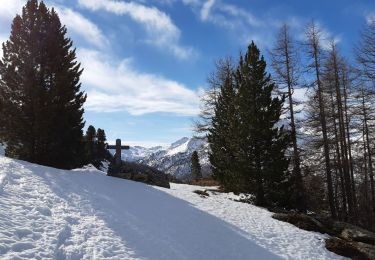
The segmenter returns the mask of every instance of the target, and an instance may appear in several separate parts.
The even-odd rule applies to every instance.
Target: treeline
[[[237,62],[229,58],[218,61],[215,72],[208,78],[209,87],[202,99],[202,107],[200,119],[197,123],[197,132],[207,136],[211,149],[210,159],[214,176],[227,191],[248,192],[255,195],[255,202],[259,205],[283,207],[303,211],[309,210],[321,213],[328,211],[333,218],[358,224],[371,229],[375,228],[374,164],[373,159],[375,144],[374,122],[375,118],[374,88],[375,70],[375,20],[362,30],[360,41],[354,49],[355,62],[351,62],[341,54],[335,41],[324,39],[319,27],[313,22],[305,28],[305,41],[299,42],[293,38],[287,25],[282,26],[268,55],[271,65],[268,69],[272,75],[267,74],[266,62],[254,43],[249,44],[246,54],[240,56]],[[305,102],[301,103],[295,95],[296,90],[307,95]]]
[[[22,10],[22,14],[15,17],[12,24],[10,38],[2,46],[3,56],[0,62],[0,141],[6,145],[6,155],[31,162],[66,169],[80,167],[87,163],[91,163],[98,167],[102,159],[108,157],[104,148],[105,136],[104,130],[100,129],[96,132],[94,127],[89,126],[86,136],[83,135],[84,122],[83,117],[84,110],[83,105],[86,99],[86,95],[81,89],[80,77],[83,70],[77,61],[72,41],[66,36],[67,30],[60,22],[58,15],[54,9],[48,9],[44,3],[36,0],[29,0]]]

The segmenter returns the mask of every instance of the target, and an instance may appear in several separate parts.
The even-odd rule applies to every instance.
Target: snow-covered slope
[[[173,143],[169,146],[152,153],[142,159],[138,160],[140,162],[156,168],[168,174],[172,175],[181,180],[186,180],[190,178],[191,158],[193,152],[197,151],[199,156],[202,169],[203,176],[207,176],[211,173],[210,168],[208,157],[208,145],[206,141],[201,139],[195,138],[189,138],[185,137]]]
[[[324,249],[324,235],[301,230],[289,224],[272,219],[268,211],[253,206],[228,200],[229,194],[220,194],[202,198],[191,191],[199,187],[173,184],[171,190],[151,187],[144,184],[106,176],[103,172],[90,168],[71,171],[64,171],[15,160],[0,156],[0,259],[167,259],[276,259],[280,258],[311,259],[338,259],[336,255]]]

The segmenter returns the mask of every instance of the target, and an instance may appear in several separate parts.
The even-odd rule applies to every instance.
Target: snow
[[[208,191],[211,196],[203,198],[192,191],[196,190],[204,190],[204,188],[190,185],[180,184],[172,184],[170,190],[159,188],[174,196],[187,201],[202,211],[207,212],[220,219],[240,229],[242,235],[251,241],[255,241],[256,244],[267,249],[274,254],[286,259],[345,259],[325,249],[325,239],[329,235],[323,235],[319,233],[302,230],[297,228],[291,224],[279,221],[272,218],[272,213],[265,209],[248,204],[234,201],[234,199],[240,198],[232,193],[221,193]]]
[[[173,148],[181,145],[189,141],[189,138],[187,137],[183,137],[178,140],[174,142],[170,145],[170,148]]]
[[[147,156],[142,159],[138,160],[138,162],[148,165],[175,177],[180,180],[186,181],[191,179],[191,157],[193,152],[197,150],[202,168],[202,173],[204,177],[211,176],[211,168],[209,162],[208,153],[209,149],[207,141],[204,139],[194,137],[190,138],[185,137],[171,144],[169,147],[160,149],[156,152],[152,152]]]
[[[263,209],[230,200],[233,194],[218,194],[203,198],[191,191],[201,187],[172,184],[172,189],[155,188],[141,183],[110,177],[91,167],[70,171],[58,170],[0,156],[0,259],[185,259],[276,259],[280,258],[309,259],[339,259],[338,256],[324,249],[324,235],[301,230],[289,224],[277,221],[271,218],[271,213]]]
[[[169,156],[174,155],[180,153],[186,152],[188,148],[189,139],[188,138],[185,142],[178,144],[180,145],[174,146],[172,145],[170,149],[168,150],[167,155]]]
[[[136,161],[151,155],[151,154],[155,153],[164,149],[166,149],[161,146],[157,146],[149,148],[138,146],[129,146],[131,147],[127,150],[122,150],[121,153],[122,159],[126,160],[127,161]],[[116,152],[115,149],[110,149],[110,151],[113,156]]]

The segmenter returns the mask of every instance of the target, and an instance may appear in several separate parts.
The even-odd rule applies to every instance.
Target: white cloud
[[[228,4],[222,2],[218,2],[215,0],[207,0],[201,7],[200,13],[200,17],[202,21],[209,21],[216,24],[224,27],[235,28],[239,26],[244,26],[259,27],[263,26],[259,18],[255,17],[252,13],[234,5]],[[193,3],[195,6],[196,4],[194,1]]]
[[[7,39],[8,38],[4,35],[0,35],[0,60],[3,56],[3,54],[2,43],[4,43]]]
[[[205,21],[209,19],[210,17],[210,13],[212,8],[215,3],[215,0],[208,0],[207,2],[203,4],[200,14],[202,20]]]
[[[265,20],[257,17],[250,12],[242,8],[237,7],[236,5],[228,4],[222,1],[218,0],[209,0],[205,1],[191,0],[183,0],[182,2],[187,5],[199,10],[199,15],[201,20],[205,22],[210,22],[220,26],[232,29],[239,27],[251,26],[252,27],[261,27],[265,25],[261,20]]]
[[[69,33],[71,32],[79,36],[80,36],[88,42],[98,47],[103,47],[109,44],[108,42],[99,28],[92,22],[86,18],[81,14],[69,8],[56,4],[55,1],[46,1],[48,7],[55,7],[56,11],[57,11],[62,23],[66,25]],[[20,14],[22,10],[22,7],[26,4],[26,0],[0,0],[0,18],[10,21],[14,18],[16,14]]]
[[[184,4],[191,7],[198,14],[201,21],[214,24],[225,29],[225,30],[234,34],[241,43],[248,44],[250,40],[258,40],[258,44],[268,45],[270,41],[271,35],[276,26],[275,21],[266,17],[259,17],[254,15],[248,10],[244,9],[232,4],[228,4],[221,0],[208,0],[204,1],[192,0],[181,0]]]
[[[106,47],[109,43],[98,26],[86,18],[81,14],[69,8],[61,7],[57,6],[59,7],[55,7],[63,24],[67,25],[68,32],[72,32],[82,37],[87,41],[98,47]]]
[[[86,104],[87,111],[105,112],[126,111],[133,115],[142,115],[148,113],[161,112],[178,114],[179,115],[196,115],[198,112],[199,102],[198,93],[177,82],[157,75],[138,72],[131,65],[131,60],[124,60],[118,63],[114,63],[110,57],[106,57],[96,51],[84,49],[78,51],[78,56],[82,64],[85,69],[82,76],[82,82],[87,88],[88,98]]]
[[[22,6],[25,4],[25,0],[0,0],[0,17],[2,18],[9,19],[9,20],[14,18],[16,14],[20,14],[22,10]]]
[[[366,18],[366,20],[367,24],[370,24],[375,23],[375,12],[372,12],[374,13],[367,14],[365,18]]]
[[[179,29],[173,22],[169,16],[155,7],[150,7],[134,2],[127,2],[108,0],[78,0],[80,6],[90,9],[94,11],[103,10],[119,15],[127,15],[139,24],[143,25],[149,37],[146,41],[147,43],[155,45],[160,48],[165,48],[175,55],[177,57],[181,59],[186,59],[191,58],[196,55],[195,51],[190,47],[180,46],[179,41],[180,41],[181,33]]]

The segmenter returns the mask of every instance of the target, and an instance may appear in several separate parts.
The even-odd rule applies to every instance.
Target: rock
[[[122,178],[157,186],[166,188],[170,188],[170,185],[168,175],[152,167],[132,162],[122,162],[121,166],[114,167],[112,164],[108,173],[109,177],[110,176]]]
[[[304,214],[296,213],[277,213],[272,216],[275,219],[290,223],[302,229],[309,231],[313,231],[323,233],[328,233],[326,229],[320,222],[313,218]]]
[[[326,248],[331,251],[339,255],[340,255],[354,259],[368,260],[375,259],[375,246],[366,244],[359,242],[352,242],[338,238],[330,238],[326,240]]]
[[[375,245],[375,234],[371,232],[355,226],[350,225],[352,226],[348,227],[347,227],[341,232],[340,237],[347,240],[351,241],[360,242],[368,244]]]
[[[375,247],[374,245],[366,244],[368,243],[356,242],[358,243],[353,243],[351,244],[355,244],[356,248],[362,253],[366,255],[368,258],[369,259],[375,259]]]
[[[198,190],[194,190],[196,191],[192,191],[195,193],[199,195],[200,195],[200,196],[205,198],[205,197],[209,196],[209,193],[206,191]]]
[[[314,216],[314,217],[298,213],[275,213],[272,217],[276,219],[290,223],[302,229],[310,231],[314,231],[322,233],[326,233],[334,237],[326,239],[326,248],[331,251],[337,254],[354,259],[375,259],[375,234],[361,228],[348,223],[332,220],[331,218],[323,216]]]

